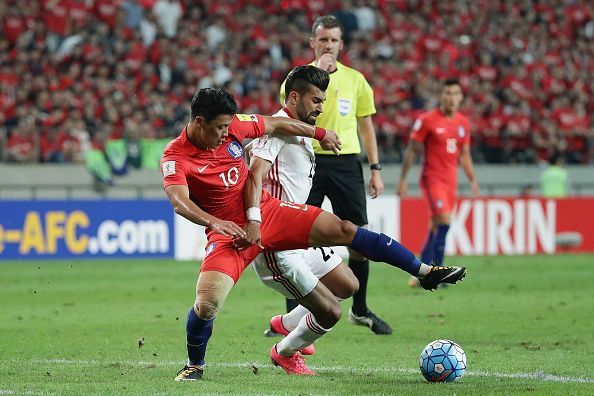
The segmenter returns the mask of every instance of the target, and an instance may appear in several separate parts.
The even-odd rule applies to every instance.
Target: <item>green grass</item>
[[[459,285],[431,293],[406,287],[407,275],[383,264],[372,266],[368,300],[370,306],[396,329],[392,336],[373,336],[367,328],[351,326],[345,318],[326,336],[317,342],[317,353],[307,360],[321,374],[316,377],[289,377],[269,364],[268,352],[274,340],[261,336],[271,315],[282,311],[284,303],[280,296],[261,285],[249,268],[231,294],[217,320],[207,356],[208,365],[204,380],[197,383],[175,383],[172,378],[185,361],[185,315],[193,300],[198,263],[173,261],[15,262],[0,264],[0,393],[59,394],[217,394],[428,394],[594,394],[594,261],[592,256],[561,256],[474,258],[449,259],[469,267],[469,277]],[[429,341],[445,337],[457,341],[466,351],[470,371],[459,383],[427,384],[418,371],[419,352]],[[139,349],[138,340],[143,337],[145,342]]]

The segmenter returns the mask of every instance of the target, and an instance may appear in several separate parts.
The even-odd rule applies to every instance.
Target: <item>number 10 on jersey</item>
[[[218,175],[222,180],[227,190],[231,186],[237,184],[239,177],[239,172],[237,168],[236,167],[232,167],[226,172],[222,172]]]

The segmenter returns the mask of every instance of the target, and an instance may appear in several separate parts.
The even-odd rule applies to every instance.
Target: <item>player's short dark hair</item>
[[[323,91],[327,90],[330,80],[330,76],[328,72],[312,65],[306,65],[302,66],[298,66],[291,71],[287,77],[285,84],[285,99],[288,98],[290,91],[296,91],[301,95],[309,91],[312,85]]]
[[[338,27],[341,31],[341,35],[344,31],[342,25],[338,19],[332,15],[323,15],[325,16],[320,16],[316,18],[312,26],[312,36],[316,37],[316,29],[321,26],[322,28],[329,29]]]
[[[443,81],[442,85],[444,88],[447,87],[455,85],[461,85],[460,82],[458,78],[448,78]]]
[[[204,117],[207,122],[209,122],[220,115],[236,115],[238,108],[236,101],[230,93],[220,88],[203,88],[196,92],[191,101],[191,118],[194,119],[198,116]]]

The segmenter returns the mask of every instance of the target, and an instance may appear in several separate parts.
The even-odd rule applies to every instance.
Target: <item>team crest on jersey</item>
[[[236,158],[236,159],[241,157],[243,153],[243,150],[242,145],[235,141],[233,141],[228,145],[227,149],[228,153],[234,158]]]
[[[205,256],[208,256],[216,247],[217,243],[215,242],[210,244],[206,247]]]
[[[464,138],[466,133],[464,128],[463,126],[459,126],[458,129],[458,133],[460,138]]]

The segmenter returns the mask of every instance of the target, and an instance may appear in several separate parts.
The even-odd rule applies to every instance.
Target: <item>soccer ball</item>
[[[457,380],[463,376],[467,367],[466,358],[465,353],[459,345],[452,341],[448,340],[435,340],[427,345],[421,353],[420,360],[420,368],[421,372],[427,381],[434,382],[447,382]]]

